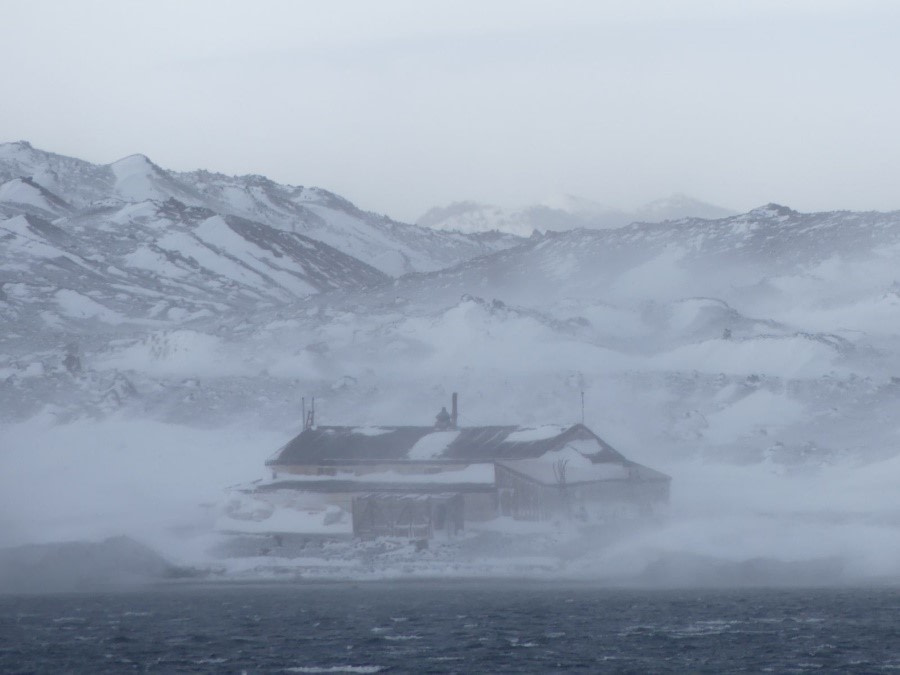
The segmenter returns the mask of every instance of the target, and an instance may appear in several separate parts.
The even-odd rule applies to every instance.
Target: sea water
[[[170,587],[132,592],[0,597],[0,672],[149,672],[348,673],[627,672],[875,672],[900,668],[900,590],[895,588],[730,590],[615,590],[575,584],[469,581],[445,582]]]

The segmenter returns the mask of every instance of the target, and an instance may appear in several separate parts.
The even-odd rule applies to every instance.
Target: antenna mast
[[[311,407],[308,413],[306,407],[305,396],[302,400],[303,412],[303,430],[305,431],[311,429],[315,426],[315,397],[311,397]]]

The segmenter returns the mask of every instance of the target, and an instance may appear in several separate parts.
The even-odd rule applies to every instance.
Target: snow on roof
[[[585,454],[600,457],[605,461],[617,461],[625,459],[616,451],[581,424],[567,428],[551,426],[527,429],[511,426],[465,427],[453,430],[437,431],[433,426],[379,426],[377,434],[365,427],[318,427],[304,431],[284,446],[275,459],[268,463],[273,466],[308,465],[320,466],[364,463],[425,461],[470,463],[507,459],[536,458],[551,450],[557,450],[570,443],[589,442],[582,449]]]
[[[611,454],[600,439],[588,439],[580,438],[569,441],[561,448],[548,451],[538,457],[497,461],[497,467],[504,467],[540,483],[553,485],[560,484],[559,473],[563,465],[565,469],[565,483],[570,484],[617,480],[670,480],[667,475],[626,459],[617,453]]]
[[[558,436],[566,430],[566,428],[558,425],[544,425],[536,428],[523,428],[509,434],[504,440],[504,442],[526,442],[549,439]]]
[[[367,427],[357,427],[353,428],[353,433],[360,434],[366,436],[377,436],[385,434],[390,433],[390,429],[379,427],[365,426]]]
[[[575,439],[568,441],[562,451],[568,451],[572,454],[579,454],[583,459],[587,459],[587,456],[595,455],[603,452],[604,446],[595,438],[585,439]]]
[[[450,431],[438,431],[422,436],[407,453],[407,458],[415,460],[427,460],[434,459],[442,455],[452,442],[458,437],[460,432],[456,430]]]

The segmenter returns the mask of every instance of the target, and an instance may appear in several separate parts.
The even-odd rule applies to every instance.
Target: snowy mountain
[[[359,289],[385,282],[389,278],[374,268],[319,241],[234,216],[221,216],[201,207],[190,207],[171,198],[164,202],[146,200],[130,204],[112,203],[104,207],[97,202],[90,208],[49,221],[28,213],[0,220],[0,284],[4,298],[0,312],[9,325],[43,336],[72,324],[157,325],[220,313],[282,304],[298,297],[333,289]]]
[[[735,211],[698,200],[683,194],[675,194],[668,197],[655,200],[648,203],[637,209],[631,218],[632,222],[658,223],[671,220],[678,220],[688,218],[698,218],[710,220],[725,218],[730,216],[737,215]]]
[[[613,230],[574,230],[530,238],[524,245],[427,275],[418,275],[400,281],[391,293],[421,293],[433,298],[439,292],[449,298],[488,282],[492,291],[505,298],[530,304],[552,302],[562,297],[663,301],[686,296],[706,296],[745,300],[758,297],[768,312],[772,309],[771,301],[793,283],[820,281],[819,286],[809,283],[812,296],[838,298],[850,280],[818,276],[829,268],[860,263],[868,269],[867,282],[886,290],[893,284],[892,255],[900,243],[900,213],[864,213],[842,212],[802,214],[782,206],[771,204],[741,215],[717,220],[693,218],[659,224],[637,223]]]
[[[394,221],[386,217],[362,211],[336,195],[321,189],[280,185],[262,176],[233,177],[202,171],[180,173],[164,170],[142,155],[133,155],[107,165],[98,165],[36,149],[26,142],[0,144],[0,213],[9,216],[24,212],[45,217],[67,213],[66,206],[81,211],[146,201],[164,202],[174,199],[188,206],[204,208],[224,216],[236,216],[323,242],[392,276],[414,271],[434,271],[468,258],[498,250],[518,243],[514,236],[495,234],[466,235],[440,232]]]
[[[469,233],[496,231],[527,237],[534,231],[559,231],[580,228],[597,228],[620,227],[632,221],[627,213],[613,209],[595,208],[588,210],[573,209],[571,199],[562,204],[555,200],[547,204],[541,204],[513,210],[491,205],[468,201],[456,202],[444,207],[434,207],[417,219],[416,224],[442,231],[455,231]]]
[[[714,221],[690,219],[662,224],[635,224],[615,230],[550,233],[515,248],[434,273],[408,276],[387,289],[373,289],[364,296],[372,312],[392,304],[408,316],[421,307],[445,308],[423,319],[414,333],[399,332],[391,345],[402,360],[421,359],[423,372],[459,372],[496,407],[511,411],[566,404],[566,390],[586,386],[631,433],[658,424],[656,434],[642,441],[649,446],[713,448],[730,456],[776,457],[778,462],[831,457],[844,451],[871,457],[887,452],[898,429],[889,411],[900,404],[900,392],[891,376],[900,373],[896,318],[900,303],[897,269],[900,255],[900,213],[799,213],[778,205],[768,205],[742,215]],[[512,399],[508,389],[487,381],[519,382]]]
[[[449,230],[470,233],[493,231],[507,232],[525,237],[530,236],[533,231],[562,231],[581,228],[590,229],[615,229],[634,222],[656,223],[690,217],[712,219],[734,215],[733,211],[702,202],[684,195],[677,194],[670,197],[653,201],[632,212],[624,211],[571,195],[565,195],[547,200],[542,204],[511,210],[495,206],[466,201],[453,203],[445,207],[432,208],[417,220],[417,224],[439,230]]]
[[[10,217],[21,214],[31,214],[46,218],[53,218],[68,214],[73,211],[73,207],[29,178],[24,177],[10,180],[0,184],[0,215]]]
[[[619,549],[621,560],[642,560],[646,550],[680,553],[706,551],[752,558],[761,552],[738,534],[761,526],[826,554],[856,549],[854,538],[832,520],[836,509],[865,523],[879,551],[896,539],[900,374],[900,213],[800,213],[774,203],[737,216],[635,223],[612,229],[576,229],[518,238],[428,231],[367,214],[321,189],[281,187],[262,178],[164,172],[141,156],[100,167],[13,144],[0,147],[0,449],[0,546],[137,533],[177,564],[202,564],[234,495],[222,489],[263,477],[265,459],[298,431],[302,396],[316,395],[318,422],[362,426],[428,424],[453,391],[460,392],[462,426],[564,424],[580,420],[583,391],[585,422],[628,456],[673,475],[673,524]],[[370,263],[388,251],[421,270],[395,279]],[[591,568],[594,558],[558,562],[553,569]],[[654,207],[656,215],[679,208],[679,200]],[[576,203],[559,202],[548,208],[580,210]],[[351,254],[366,242],[366,261]],[[334,509],[301,519],[336,517]]]

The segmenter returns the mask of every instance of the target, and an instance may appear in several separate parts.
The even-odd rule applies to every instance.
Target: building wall
[[[476,492],[463,494],[464,509],[465,522],[480,522],[494,519],[498,514],[497,495],[495,491],[489,492]]]
[[[549,485],[538,483],[499,464],[496,468],[499,514],[523,520],[542,520],[562,516],[566,517],[589,516],[596,518],[619,517],[632,517],[650,515],[669,499],[669,480],[644,481],[635,479],[623,480],[610,480],[562,485]]]
[[[496,492],[492,491],[487,492],[458,493],[459,529],[463,529],[466,522],[480,522],[492,519],[498,515]],[[298,494],[299,493],[314,496],[317,502],[323,505],[335,505],[350,514],[354,518],[358,517],[353,508],[364,498],[371,497],[388,500],[403,496],[403,494],[391,493],[328,492],[307,491],[292,489],[279,491],[271,493],[273,500],[278,495],[284,493]],[[434,496],[430,498],[437,504],[444,497]],[[427,499],[429,495],[421,495],[422,499]]]
[[[593,519],[650,516],[669,500],[669,480],[607,480],[588,483],[572,483],[564,486],[543,484],[500,465],[495,465],[496,491],[462,493],[462,517],[465,522],[482,522],[501,515],[523,520],[543,520],[561,517],[588,517]],[[405,465],[384,463],[375,465],[358,465],[341,467],[341,471],[352,471],[358,475],[403,469],[405,474],[421,474],[428,470],[434,473],[463,468],[467,465]],[[323,503],[335,505],[353,514],[354,497],[359,497],[359,493],[341,492],[337,493],[320,493]],[[321,475],[318,469],[334,469],[330,467],[291,467],[293,473],[301,475]]]
[[[367,494],[355,496],[352,501],[353,532],[355,536],[362,538],[391,537],[402,537],[412,539],[427,539],[437,536],[452,537],[463,529],[464,513],[464,503],[460,494],[442,496]]]

